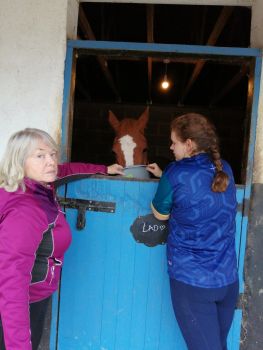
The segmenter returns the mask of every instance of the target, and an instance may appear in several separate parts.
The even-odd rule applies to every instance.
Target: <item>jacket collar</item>
[[[179,163],[183,164],[184,163],[197,163],[201,164],[204,163],[211,162],[211,159],[208,153],[200,153],[191,157],[184,158],[178,161],[174,161],[179,164]]]
[[[24,179],[24,183],[25,185],[27,190],[30,190],[36,193],[44,195],[49,195],[51,191],[52,194],[54,190],[53,184],[44,185],[32,179],[25,177]]]

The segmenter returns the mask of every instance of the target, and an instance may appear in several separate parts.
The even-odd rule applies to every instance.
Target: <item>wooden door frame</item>
[[[248,216],[252,184],[254,152],[255,150],[256,130],[258,111],[260,83],[262,64],[262,50],[253,48],[209,47],[211,46],[162,44],[123,42],[71,40],[67,42],[67,49],[64,76],[64,91],[62,111],[62,125],[61,148],[62,161],[68,161],[70,157],[72,132],[74,88],[75,82],[75,54],[78,49],[87,50],[90,54],[95,55],[109,53],[113,54],[140,55],[148,56],[155,55],[167,56],[178,55],[187,55],[196,56],[200,58],[208,57],[215,58],[229,58],[237,57],[250,58],[254,59],[254,70],[249,79],[249,85],[248,102],[251,118],[248,138],[247,161],[247,166],[245,172],[246,184],[238,186],[239,190],[244,191],[244,197],[242,213],[241,235],[239,249],[239,265],[240,293],[244,292],[243,272],[244,268],[246,241],[248,225]],[[56,322],[57,324],[56,316],[52,320],[53,324],[51,338],[51,343],[55,344],[56,335],[53,330],[57,329]],[[58,298],[55,296],[52,308],[55,315],[58,310]]]

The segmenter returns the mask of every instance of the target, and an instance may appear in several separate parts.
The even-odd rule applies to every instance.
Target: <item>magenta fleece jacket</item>
[[[52,184],[49,189],[30,179],[25,179],[26,191],[19,189],[14,192],[8,192],[0,187],[0,313],[3,326],[6,350],[31,350],[30,329],[29,303],[39,301],[48,297],[57,290],[64,254],[71,241],[70,229],[56,200]],[[100,165],[77,163],[67,163],[58,166],[58,179],[75,174],[92,174],[96,173],[107,174],[106,166]]]

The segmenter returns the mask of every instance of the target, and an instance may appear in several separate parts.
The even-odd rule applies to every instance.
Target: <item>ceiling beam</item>
[[[222,10],[218,19],[210,35],[206,44],[208,46],[214,46],[219,37],[223,30],[226,24],[234,9],[234,7],[228,6],[230,7],[225,6]],[[206,61],[204,59],[200,59],[195,66],[192,75],[189,80],[188,83],[181,96],[179,104],[183,104],[186,97],[190,90],[192,86],[195,82],[200,74]]]
[[[149,3],[156,4],[166,4],[187,5],[200,5],[221,6],[235,6],[252,7],[253,5],[254,0],[142,0],[118,0],[118,3],[136,3],[145,4]],[[80,3],[84,2],[109,3],[116,2],[112,0],[79,0]]]
[[[110,71],[108,67],[108,63],[104,56],[96,56],[96,58],[107,81],[116,98],[117,102],[121,102],[121,98],[119,93],[117,89]],[[79,11],[79,24],[86,40],[96,40],[96,38],[88,20],[82,6],[80,6]]]
[[[162,62],[168,58],[170,62],[190,64],[195,64],[201,59],[194,55],[183,55],[185,54],[172,56],[167,57],[166,53],[165,56],[151,56],[153,62]],[[111,52],[109,53],[103,53],[103,57],[108,61],[112,60],[115,61],[141,61],[146,62],[148,53],[145,53],[145,56],[138,56],[136,52],[136,54],[130,53],[129,55],[117,54]],[[83,48],[78,48],[78,56],[88,56],[92,54],[87,49]],[[234,65],[242,63],[244,59],[243,58],[235,57],[228,61],[229,65],[233,64]],[[223,58],[213,58],[209,57],[204,60],[216,62],[220,63],[225,64],[226,60]],[[78,39],[81,40],[81,38]]]
[[[147,21],[147,43],[153,43],[154,41],[154,37],[153,33],[154,29],[154,5],[150,4],[148,5],[146,5]],[[152,61],[153,61],[152,57],[148,57],[147,59],[148,73],[148,97],[150,104],[151,102],[151,95],[152,75]]]
[[[248,67],[247,64],[243,64],[240,69],[240,70],[228,83],[217,95],[217,96],[212,99],[210,103],[210,106],[213,106],[221,99],[240,82],[241,79],[246,75],[248,71]]]
[[[169,56],[169,58],[168,58],[166,54],[164,57],[152,57],[152,62],[162,62],[166,59],[169,59],[169,61],[169,62],[195,65],[195,64],[201,59],[194,56],[177,56],[173,57]],[[213,62],[219,65],[224,65],[226,64],[231,66],[232,65],[236,66],[238,65],[242,65],[245,59],[242,57],[237,57],[229,59],[219,58],[214,58],[208,57],[203,59],[207,62]],[[145,63],[145,57],[131,56],[126,56],[110,54],[105,54],[102,56],[108,60],[106,61],[138,61],[144,61]],[[85,49],[79,49],[78,51],[78,55],[81,56],[86,56],[88,55]]]

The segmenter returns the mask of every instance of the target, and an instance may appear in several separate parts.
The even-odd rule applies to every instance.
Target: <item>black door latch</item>
[[[85,226],[86,222],[86,214],[85,216],[86,211],[98,211],[102,212],[115,213],[116,205],[116,203],[112,202],[108,202],[89,200],[80,199],[68,198],[64,198],[58,197],[58,201],[61,206],[65,208],[78,209],[77,222],[76,226],[78,230],[82,230]]]

